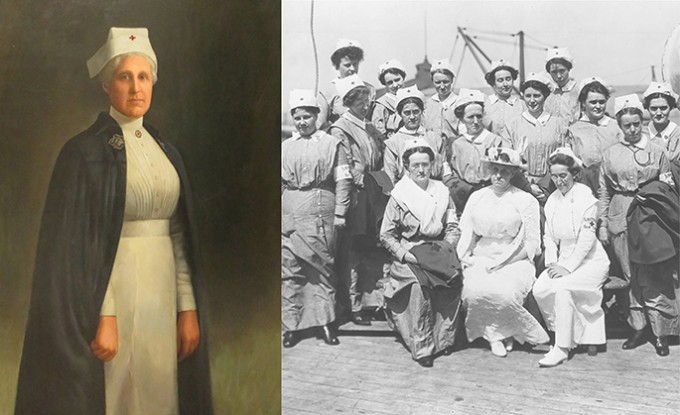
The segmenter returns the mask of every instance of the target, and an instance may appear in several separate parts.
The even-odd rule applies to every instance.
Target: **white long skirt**
[[[129,221],[124,223],[111,277],[110,289],[113,289],[117,320],[119,349],[117,355],[105,365],[106,415],[178,415],[176,325],[176,275],[172,241],[169,237],[169,220],[147,220],[143,221]]]
[[[608,275],[609,261],[604,250],[597,241],[594,246],[581,264],[573,273],[561,278],[552,279],[547,275],[547,270],[542,272],[533,287],[533,293],[548,329],[555,332],[555,344],[561,347],[572,348],[579,344],[597,345],[606,343],[605,324],[605,314],[601,307],[603,297],[602,288]]]

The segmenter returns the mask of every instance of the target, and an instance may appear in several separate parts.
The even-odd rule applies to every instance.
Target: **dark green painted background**
[[[40,217],[52,166],[62,143],[92,123],[98,112],[108,110],[108,102],[98,83],[88,78],[85,62],[105,40],[110,26],[147,27],[159,61],[159,76],[148,118],[182,152],[196,194],[209,300],[210,347],[214,397],[217,414],[280,413],[279,184],[280,3],[276,1],[80,0],[61,1],[1,0],[0,5],[0,413],[8,415],[12,411]]]

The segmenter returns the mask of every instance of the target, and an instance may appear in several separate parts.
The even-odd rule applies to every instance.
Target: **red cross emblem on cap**
[[[128,38],[132,41],[133,41],[137,38],[133,35],[132,35]]]

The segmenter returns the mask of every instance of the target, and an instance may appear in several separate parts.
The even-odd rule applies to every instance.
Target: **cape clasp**
[[[114,134],[108,141],[109,145],[116,150],[120,150],[124,148],[124,144],[125,145],[123,136],[122,136],[118,134]]]

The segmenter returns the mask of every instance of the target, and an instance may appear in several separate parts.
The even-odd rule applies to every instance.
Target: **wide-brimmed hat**
[[[519,153],[515,149],[507,148],[492,147],[486,150],[486,155],[480,158],[480,160],[485,163],[519,168],[521,169],[525,169],[526,165]]]
[[[313,90],[296,89],[289,92],[289,105],[291,110],[302,107],[310,107],[319,108],[317,98]]]
[[[118,56],[130,53],[140,53],[146,56],[153,61],[157,68],[158,65],[156,55],[151,45],[148,34],[148,28],[127,28],[111,27],[105,44],[100,47],[97,51],[87,62],[87,66],[90,78],[96,77],[110,60]]]

